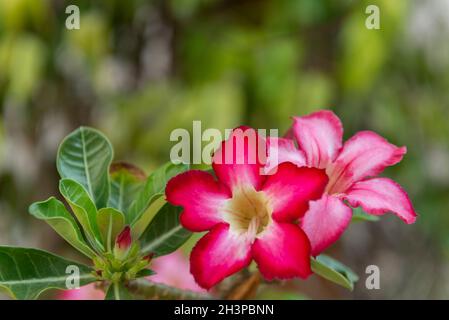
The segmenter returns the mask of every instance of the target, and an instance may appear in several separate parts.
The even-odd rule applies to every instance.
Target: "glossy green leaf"
[[[368,214],[365,212],[364,212],[362,208],[358,207],[353,209],[352,222],[371,221],[377,221],[379,220],[379,216]]]
[[[166,202],[164,197],[161,196],[154,200],[152,204],[150,206],[138,220],[133,224],[132,229],[132,235],[134,239],[139,239],[150,223],[157,213],[162,207]]]
[[[180,207],[176,207],[168,203],[166,203],[156,215],[142,235],[140,239],[141,241],[141,251],[145,254],[153,253],[155,257],[168,254],[174,251],[187,241],[192,234],[191,232],[183,228],[179,220],[182,209]]]
[[[123,213],[127,216],[132,203],[143,188],[146,177],[144,172],[140,169],[130,164],[122,162],[112,164],[110,169],[111,189],[108,206],[115,208]]]
[[[84,186],[98,208],[106,207],[108,201],[110,189],[109,182],[109,167],[113,157],[113,150],[111,145],[107,138],[101,133],[95,129],[84,127],[80,127],[65,138],[59,148],[57,158],[57,168],[61,178],[69,178],[74,180]]]
[[[69,179],[60,179],[59,190],[69,204],[78,220],[86,233],[88,240],[99,245],[100,249],[103,249],[101,242],[101,238],[96,219],[97,211],[95,206],[84,187],[76,181]]]
[[[113,208],[103,208],[98,211],[97,216],[97,222],[102,239],[104,244],[108,251],[111,251],[112,244],[118,234],[123,230],[125,223],[125,218],[123,214],[119,211]]]
[[[44,291],[51,288],[62,289],[68,289],[67,284],[73,284],[71,281],[75,275],[73,269],[79,270],[79,285],[82,286],[97,280],[93,274],[93,269],[77,262],[71,261],[48,252],[32,248],[23,248],[4,246],[0,246],[0,289],[2,289],[12,297],[18,299],[35,299]]]
[[[91,258],[95,255],[94,251],[87,244],[75,220],[67,210],[62,202],[53,197],[52,197],[44,201],[33,203],[29,208],[30,214],[37,218],[45,221],[63,238],[74,247],[87,256]]]
[[[156,274],[156,272],[152,270],[148,269],[144,269],[140,271],[136,274],[136,278],[146,277],[151,276]]]
[[[318,275],[324,278],[348,289],[352,291],[354,286],[354,282],[358,281],[358,276],[350,269],[338,261],[326,255],[321,255],[315,258],[311,258],[311,267],[313,272]]]
[[[123,284],[119,283],[114,283],[109,286],[107,291],[106,293],[105,300],[133,300],[133,298],[129,291]]]
[[[127,224],[134,225],[142,216],[151,204],[157,199],[164,194],[167,182],[173,177],[189,169],[189,166],[185,164],[180,164],[176,165],[171,163],[167,163],[152,173],[147,180],[144,187],[138,195],[136,199],[131,206],[129,213],[126,217],[127,219]]]

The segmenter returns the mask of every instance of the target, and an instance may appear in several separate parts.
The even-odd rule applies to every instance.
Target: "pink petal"
[[[353,183],[369,176],[375,176],[382,172],[387,167],[395,164],[401,161],[406,151],[406,147],[398,147],[390,143],[385,139],[373,132],[369,131],[363,131],[358,133],[346,142],[341,152],[336,159],[332,169],[329,172],[330,179],[329,188],[330,192],[345,192],[348,187]]]
[[[212,166],[219,180],[228,186],[232,191],[237,185],[250,184],[258,191],[266,176],[261,175],[263,168],[266,162],[267,149],[264,139],[258,135],[256,130],[248,127],[240,127],[234,129],[228,140],[222,142],[221,146],[215,153],[212,160]]]
[[[280,164],[286,162],[290,162],[295,164],[300,167],[305,165],[305,157],[303,152],[296,147],[293,140],[284,138],[272,137],[268,137],[267,140],[268,151],[268,155],[267,162],[265,166],[265,172],[269,174],[272,170]]]
[[[190,260],[191,272],[198,284],[205,289],[209,289],[227,277],[237,272],[251,263],[251,239],[246,238],[245,235],[240,235],[229,230],[229,225],[221,223],[215,226],[211,231],[201,238],[192,250]]]
[[[293,131],[298,142],[300,149],[305,152],[307,165],[313,167],[322,168],[326,168],[335,158],[342,145],[343,128],[340,119],[331,111],[325,110],[309,114],[311,115],[300,117],[294,117]]]
[[[280,222],[291,222],[301,217],[308,209],[310,200],[319,199],[323,193],[328,181],[328,178],[324,170],[315,168],[299,167],[289,162],[286,162],[279,165],[277,171],[274,175],[269,175],[262,189],[267,195],[270,200],[270,204],[273,210],[273,218]]]
[[[391,211],[405,222],[410,224],[415,222],[417,215],[407,194],[401,187],[401,186],[392,180],[387,178],[375,178],[358,182],[353,185],[348,191],[346,198],[353,207],[361,206],[363,210],[374,215],[381,215]]]
[[[105,296],[104,291],[96,287],[94,282],[92,283],[81,287],[77,289],[64,290],[57,294],[57,300],[104,300]]]
[[[180,174],[171,179],[167,184],[166,191],[166,195],[167,201],[174,205],[181,206],[185,209],[180,218],[182,225],[189,230],[198,232],[208,230],[218,223],[223,221],[222,219],[223,213],[221,209],[227,199],[231,196],[229,190],[223,185],[215,180],[213,176],[207,172],[196,170],[191,170]]]
[[[311,243],[313,256],[317,256],[319,254],[336,241],[343,233],[351,221],[352,213],[352,209],[342,202],[343,201],[335,196],[324,194],[322,198],[316,201],[311,201],[309,209],[304,216],[301,222],[301,227],[307,235]]]
[[[261,273],[267,280],[271,280],[275,278],[284,279],[295,277],[307,278],[311,274],[310,263],[310,244],[308,238],[298,225],[287,223],[278,223],[273,221],[268,227],[254,243],[252,249],[252,253],[253,257],[257,263]]]
[[[147,278],[150,280],[157,283],[161,283],[181,289],[197,292],[203,292],[205,291],[198,286],[195,281],[189,270],[189,262],[182,252],[178,250],[168,255],[163,256],[156,258],[152,263],[150,268],[157,273]]]

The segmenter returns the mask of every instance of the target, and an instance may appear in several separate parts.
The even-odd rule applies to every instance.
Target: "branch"
[[[214,299],[211,295],[207,294],[199,293],[187,290],[184,290],[158,283],[155,283],[145,279],[138,279],[129,283],[128,288],[132,293],[143,298],[148,299],[169,299],[173,300],[192,299],[196,300],[201,299]]]

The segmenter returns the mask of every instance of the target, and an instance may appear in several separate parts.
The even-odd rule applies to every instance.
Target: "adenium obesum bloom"
[[[189,271],[189,262],[187,257],[179,250],[167,255],[156,258],[150,268],[157,273],[147,278],[150,279],[149,280],[178,288],[195,292],[205,292],[205,290],[199,287]]]
[[[166,197],[169,202],[184,209],[180,219],[184,227],[195,232],[210,231],[201,238],[191,252],[190,261],[191,272],[199,285],[208,289],[230,275],[249,265],[253,258],[256,262],[262,275],[267,279],[300,277],[305,278],[311,274],[310,263],[310,244],[308,238],[296,222],[307,211],[309,200],[320,198],[328,181],[324,170],[313,168],[300,168],[291,163],[282,163],[273,175],[262,175],[263,161],[258,155],[259,149],[266,142],[253,128],[241,127],[234,130],[228,140],[224,141],[213,157],[212,164],[216,179],[212,174],[197,170],[190,170],[171,179],[166,186]]]
[[[59,292],[56,297],[59,300],[104,300],[105,294],[103,290],[99,288],[97,288],[95,284],[93,283],[84,286],[76,289],[64,290]]]
[[[294,141],[287,138],[268,138],[269,150],[268,171],[279,164],[288,161],[297,165],[325,169],[330,180],[321,199],[311,202],[309,209],[301,220],[301,226],[310,240],[312,247],[312,255],[316,256],[339,238],[350,222],[352,215],[352,210],[344,201],[355,207],[361,206],[365,212],[375,215],[381,215],[387,212],[392,212],[408,224],[415,222],[417,215],[406,192],[395,182],[388,178],[381,177],[373,178],[382,172],[386,167],[391,166],[401,161],[406,151],[406,147],[397,147],[372,131],[360,131],[342,145],[343,128],[340,120],[333,112],[325,110],[301,117],[294,117],[294,122],[290,131],[300,148],[296,147]],[[277,152],[273,159],[269,153]],[[278,145],[277,149],[269,146]]]

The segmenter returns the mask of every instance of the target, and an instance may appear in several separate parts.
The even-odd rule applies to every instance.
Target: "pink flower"
[[[347,201],[352,207],[361,206],[365,212],[375,215],[381,215],[391,211],[408,224],[415,222],[417,215],[406,192],[395,182],[390,179],[381,177],[371,178],[381,173],[387,166],[391,166],[401,161],[406,151],[406,147],[397,147],[372,131],[360,131],[342,145],[343,128],[340,120],[332,111],[319,111],[303,117],[294,117],[294,122],[289,134],[293,135],[298,144],[299,149],[295,146],[294,141],[286,138],[269,138],[269,159],[266,164],[268,170],[281,163],[288,161],[297,165],[325,169],[329,179],[325,192],[321,199],[311,202],[309,209],[301,221],[301,225],[310,240],[312,247],[312,255],[316,256],[339,238],[350,222],[352,215],[352,209],[343,201]],[[271,156],[271,152],[278,152],[275,156]]]
[[[94,283],[83,286],[77,289],[65,290],[59,293],[57,297],[57,299],[62,300],[103,300],[105,296],[105,293],[100,289],[96,288]]]
[[[160,257],[154,260],[151,267],[156,273],[155,275],[148,277],[148,279],[154,282],[161,283],[181,289],[197,292],[205,292],[196,283],[189,271],[189,266],[188,259],[180,251],[176,251],[168,255]]]
[[[193,170],[180,174],[169,181],[165,190],[168,202],[185,208],[180,219],[184,227],[195,232],[210,231],[201,238],[192,251],[190,256],[191,272],[199,285],[204,288],[209,289],[226,277],[237,272],[255,260],[261,273],[266,279],[300,277],[305,278],[310,275],[310,243],[305,234],[295,222],[307,211],[309,200],[320,198],[328,181],[325,171],[314,168],[300,168],[290,163],[284,163],[279,166],[276,173],[268,176],[261,174],[263,162],[259,155],[260,148],[264,146],[265,140],[258,136],[254,129],[241,127],[234,130],[228,140],[224,141],[213,157],[212,164],[217,179],[211,174],[203,171]]]

